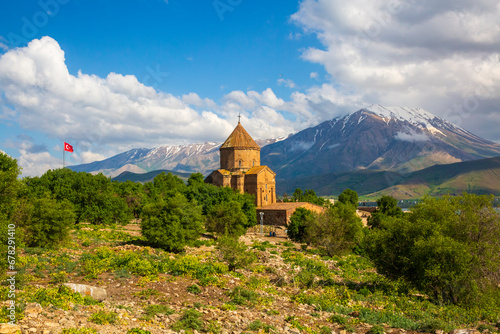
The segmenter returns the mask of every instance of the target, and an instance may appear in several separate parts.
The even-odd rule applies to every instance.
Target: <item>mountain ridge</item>
[[[278,184],[292,184],[297,181],[322,175],[368,170],[373,171],[389,171],[396,174],[405,175],[438,164],[447,164],[500,156],[500,145],[481,138],[423,109],[403,107],[385,107],[378,105],[372,105],[347,115],[329,120],[286,137],[267,140],[257,140],[261,150],[261,165],[267,165],[277,173],[276,179]],[[208,142],[188,145],[162,146],[151,149],[133,149],[105,160],[83,165],[71,166],[72,170],[96,173],[102,172],[106,175],[114,177],[125,171],[134,172],[148,172],[161,169],[185,173],[200,172],[205,175],[219,168],[219,148],[222,143]],[[286,189],[278,186],[277,193],[282,193]]]

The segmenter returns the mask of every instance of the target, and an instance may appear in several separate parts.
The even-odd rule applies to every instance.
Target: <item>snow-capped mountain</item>
[[[304,130],[283,141],[264,147],[261,152],[261,162],[271,167],[277,174],[278,179],[291,179],[329,173],[369,169],[391,170],[404,173],[422,169],[437,164],[443,164],[500,156],[500,145],[483,139],[425,110],[399,107],[385,107],[378,105],[373,105],[346,116],[327,121],[315,127]]]
[[[107,176],[113,177],[117,176],[126,171],[137,173],[143,173],[156,170],[169,170],[188,173],[200,172],[206,174],[214,170],[219,168],[220,162],[219,147],[223,144],[220,142],[207,142],[188,145],[162,146],[151,149],[140,148],[131,150],[101,161],[68,167],[75,171],[84,171],[92,173],[102,173]],[[284,139],[287,137],[281,137],[264,140],[255,140],[261,147]]]
[[[373,105],[346,116],[333,119],[299,132],[288,137],[256,141],[261,147],[261,164],[270,166],[277,174],[277,180],[290,180],[329,173],[353,171],[363,169],[375,169],[396,171],[402,173],[415,171],[437,164],[445,164],[500,156],[500,145],[483,139],[425,110],[400,107],[385,107],[378,105]],[[207,142],[193,145],[163,146],[152,149],[133,149],[102,161],[69,167],[76,171],[99,172],[112,177],[116,176],[125,171],[139,173],[162,169],[188,173],[199,172],[206,174],[219,167],[219,148],[221,143]]]

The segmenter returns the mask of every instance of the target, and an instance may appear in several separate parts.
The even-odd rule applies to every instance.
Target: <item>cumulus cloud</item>
[[[177,97],[171,94],[159,91],[138,81],[135,76],[110,73],[105,77],[79,72],[75,75],[70,74],[66,65],[64,52],[56,41],[48,36],[31,41],[26,47],[9,50],[0,57],[0,118],[15,122],[28,131],[33,130],[57,140],[70,142],[77,150],[71,157],[75,164],[100,160],[131,148],[142,147],[154,147],[164,144],[184,144],[206,141],[222,141],[234,128],[238,115],[242,115],[247,130],[256,138],[269,138],[287,135],[346,112],[348,104],[357,100],[352,96],[346,97],[338,93],[333,86],[326,84],[320,87],[314,87],[305,93],[292,92],[288,101],[278,97],[271,88],[260,91],[232,91],[223,96],[220,102],[201,97],[193,92]],[[25,169],[39,171],[48,166],[59,165],[58,158],[50,157],[46,147],[29,140],[22,149],[18,147]],[[290,87],[294,85],[291,80],[283,82]]]
[[[19,167],[21,165],[21,173],[23,177],[30,176],[37,176],[42,174],[46,172],[47,170],[61,168],[63,164],[62,159],[54,158],[49,152],[45,151],[33,151],[32,146],[27,143],[23,142],[20,149],[19,148],[20,155],[17,159]]]
[[[310,74],[310,78],[315,79],[317,79],[319,75],[317,72],[311,72]]]
[[[500,90],[500,7],[496,0],[468,1],[445,0],[441,1],[357,0],[350,1],[334,0],[303,0],[297,13],[292,16],[292,21],[303,28],[305,32],[316,34],[323,48],[311,47],[303,51],[302,57],[306,60],[323,65],[335,81],[341,93],[347,95],[359,95],[364,100],[385,105],[410,105],[427,109],[440,116],[450,119],[480,135],[485,128],[498,128],[500,123],[491,124],[486,121],[484,116],[494,111],[498,113]],[[483,121],[470,128],[472,118],[480,117]]]

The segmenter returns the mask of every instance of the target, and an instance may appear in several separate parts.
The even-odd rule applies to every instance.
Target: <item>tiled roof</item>
[[[231,134],[222,145],[220,149],[229,148],[253,149],[261,150],[259,146],[252,138],[239,122],[238,124]]]
[[[248,175],[249,174],[257,174],[264,169],[268,167],[264,165],[265,166],[257,166],[253,167],[245,173]]]

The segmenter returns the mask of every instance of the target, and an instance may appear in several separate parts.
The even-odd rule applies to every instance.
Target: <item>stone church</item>
[[[255,203],[257,207],[260,207],[276,203],[276,185],[275,178],[276,174],[267,166],[261,166],[260,161],[260,148],[257,144],[243,127],[239,121],[236,127],[220,148],[220,169],[213,171],[205,180],[205,182],[219,186],[228,186],[243,193],[247,193],[255,196]]]

